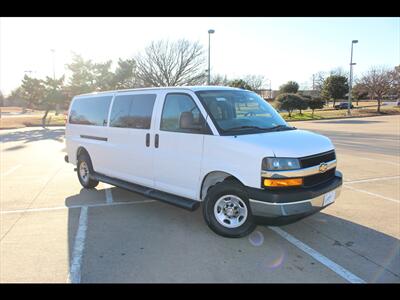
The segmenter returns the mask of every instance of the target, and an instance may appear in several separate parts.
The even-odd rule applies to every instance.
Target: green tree
[[[4,97],[2,92],[0,90],[0,106],[4,106]]]
[[[317,109],[322,109],[324,106],[325,101],[322,98],[318,97],[313,97],[315,98],[311,98],[308,102],[308,105],[309,107],[312,111],[312,119],[314,116],[314,110]]]
[[[294,94],[298,92],[299,88],[299,84],[297,82],[293,81],[290,81],[285,84],[281,85],[279,88],[279,93],[290,93]]]
[[[93,92],[95,89],[96,77],[94,71],[95,67],[91,60],[84,60],[80,55],[73,53],[72,62],[66,66],[72,73],[69,81],[68,88],[72,97],[79,94]]]
[[[309,100],[312,98],[309,96],[303,96],[299,94],[296,94],[302,98],[297,101],[296,109],[300,110],[299,111],[299,114],[302,115],[302,110],[306,110],[309,106]]]
[[[28,103],[28,107],[32,109],[33,108],[37,108],[42,100],[44,96],[45,92],[45,88],[43,80],[38,79],[29,77],[28,75],[25,75],[22,81],[22,83],[20,87],[20,90],[18,90],[19,96]]]
[[[340,75],[331,75],[325,79],[321,93],[322,98],[326,99],[327,100],[333,100],[333,106],[335,105],[336,101],[336,100],[344,98],[349,89],[348,84],[348,80],[346,76]]]
[[[244,80],[242,79],[235,79],[228,82],[228,86],[233,87],[239,88],[242,89],[251,90],[252,87]]]
[[[11,103],[17,103],[13,101],[18,101],[19,103],[22,99],[23,103],[22,105],[23,107],[23,112],[27,111],[26,110],[27,102],[24,98],[23,95],[23,91],[21,86],[20,86],[13,90],[12,90],[10,94],[7,98],[10,102]]]
[[[43,81],[44,91],[43,98],[39,103],[39,107],[45,111],[45,112],[42,118],[42,125],[44,126],[49,111],[55,109],[59,105],[61,106],[67,99],[64,89],[64,76],[60,77],[62,78],[57,79],[53,79],[49,77],[46,77],[46,80]]]
[[[289,116],[290,117],[291,117],[292,111],[295,109],[299,109],[299,107],[302,107],[304,100],[301,96],[293,93],[281,93],[283,94],[279,94],[276,98],[277,103],[277,107],[281,110],[284,110],[288,112]]]
[[[114,78],[114,84],[113,84],[115,89],[125,89],[139,87],[139,85],[136,76],[136,61],[133,59],[129,59],[125,60],[119,59],[117,69],[116,67]]]
[[[102,91],[111,90],[115,88],[115,77],[114,73],[110,71],[112,61],[110,60],[104,63],[95,63],[93,66],[93,70],[92,70],[95,81],[94,86],[97,91]]]

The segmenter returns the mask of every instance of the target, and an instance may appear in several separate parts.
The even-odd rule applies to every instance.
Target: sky
[[[118,58],[132,58],[151,41],[165,39],[175,40],[183,38],[200,42],[208,51],[208,29],[214,29],[215,33],[211,35],[211,74],[222,74],[231,79],[249,74],[262,75],[266,78],[266,89],[271,82],[272,89],[278,89],[280,85],[290,80],[297,81],[301,87],[312,88],[312,74],[322,71],[328,72],[333,69],[341,68],[345,71],[349,70],[351,41],[355,39],[359,41],[354,47],[353,61],[355,62],[354,73],[357,78],[373,66],[393,67],[400,64],[400,18],[347,17],[343,18],[318,17],[265,17],[261,18],[237,17],[188,17],[174,18],[170,17],[92,18],[59,17],[55,18],[1,18],[0,19],[0,89],[6,97],[14,88],[18,87],[26,71],[33,77],[42,78],[53,75],[53,59],[57,78],[66,72],[66,64],[70,63],[73,52],[96,62],[103,62],[112,59],[115,67]]]

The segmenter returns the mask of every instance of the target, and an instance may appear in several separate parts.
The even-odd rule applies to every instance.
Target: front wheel
[[[210,188],[204,201],[203,210],[203,215],[207,224],[213,231],[221,236],[235,238],[246,236],[254,230],[256,226],[253,220],[249,204],[248,198],[241,184],[229,181],[216,184],[216,185]]]

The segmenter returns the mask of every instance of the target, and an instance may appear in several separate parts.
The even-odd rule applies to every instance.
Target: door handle
[[[150,135],[148,132],[146,135],[146,147],[149,147],[150,145]]]
[[[155,148],[158,148],[159,146],[159,136],[157,133],[155,136]]]

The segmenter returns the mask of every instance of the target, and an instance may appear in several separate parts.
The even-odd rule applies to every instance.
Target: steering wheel
[[[254,116],[257,114],[255,112],[251,111],[248,112],[243,115],[246,116]]]

